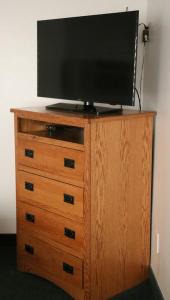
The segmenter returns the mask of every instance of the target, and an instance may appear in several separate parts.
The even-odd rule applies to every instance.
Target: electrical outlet
[[[160,252],[160,237],[159,233],[157,233],[157,237],[156,246],[156,251],[158,255]]]
[[[145,43],[149,42],[149,26],[145,26],[145,29],[143,31],[143,38],[142,36],[143,43]]]

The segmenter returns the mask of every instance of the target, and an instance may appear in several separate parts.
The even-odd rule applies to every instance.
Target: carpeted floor
[[[15,245],[0,245],[0,300],[62,300],[68,300],[73,299],[62,290],[49,282],[33,275],[19,272],[16,269],[16,254]],[[113,300],[157,300],[152,294],[152,289],[149,281],[146,281],[145,283],[119,296],[113,298]],[[97,300],[96,298],[92,300]]]

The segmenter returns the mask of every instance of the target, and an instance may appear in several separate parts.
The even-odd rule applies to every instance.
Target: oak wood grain
[[[83,284],[84,282],[84,300],[88,300],[91,299],[91,258],[90,254],[91,248],[91,199],[91,128],[89,124],[85,126],[85,165],[84,184],[85,182],[84,189],[84,241],[83,245],[84,263]]]
[[[142,118],[115,120],[115,122],[97,123],[93,123],[91,127],[91,141],[92,145],[91,158],[91,214],[94,218],[91,218],[91,271],[91,295],[92,299],[103,300],[134,286],[147,278],[150,259],[150,217],[151,195],[152,128],[152,117],[147,116]]]
[[[85,115],[71,113],[67,113],[63,112],[46,110],[45,107],[31,107],[26,108],[12,108],[10,111],[15,113],[19,118],[35,120],[45,122],[60,124],[77,126],[78,127],[83,127],[87,124],[89,123],[89,117]]]
[[[41,142],[46,144],[53,145],[61,147],[73,149],[77,150],[84,151],[84,146],[83,144],[79,144],[71,142],[63,141],[62,140],[52,139],[45,137],[35,135],[36,133],[33,134],[29,133],[23,133],[19,132],[18,134],[18,138],[25,139],[32,141],[32,140],[34,141]]]
[[[15,114],[15,128],[17,188],[17,214],[18,266],[20,270],[30,272],[48,279],[64,289],[77,300],[105,300],[136,285],[147,278],[150,261],[150,231],[152,159],[153,112],[140,112],[133,110],[125,110],[119,114],[104,116],[89,116],[47,111],[43,108],[27,108],[25,109],[11,109]],[[84,130],[84,145],[65,141],[51,140],[45,137],[36,135],[35,129],[44,130],[43,122],[47,122],[79,127]],[[72,256],[80,262],[82,273],[75,281],[67,280],[55,276],[55,271],[48,260],[44,259],[44,253],[42,249],[42,244],[55,260],[54,252],[66,256]],[[31,259],[23,253],[23,240],[29,237],[28,242],[34,241],[41,258],[35,263],[31,263]],[[75,194],[76,204],[75,209],[70,209],[62,204],[62,194],[66,190]],[[66,154],[77,162],[75,170],[65,170],[60,164]],[[35,160],[25,159],[23,152],[25,148],[33,148],[36,154]],[[63,235],[65,226],[76,232],[76,240],[70,240]],[[35,194],[24,190],[23,186],[26,180],[35,184]],[[35,224],[31,223],[25,220],[26,211],[35,215]],[[48,271],[44,266],[49,263]],[[81,276],[81,286],[79,280]]]
[[[30,234],[36,238],[37,237],[43,241],[48,241],[49,244],[51,244],[51,241],[60,243],[70,248],[72,248],[79,253],[82,252],[84,234],[83,229],[83,225],[70,219],[66,218],[39,208],[34,206],[32,206],[20,201],[18,209],[18,230],[26,232]],[[75,239],[70,238],[65,235],[65,228],[66,228],[75,232]],[[29,222],[31,221],[26,220],[26,214],[30,214],[34,216],[34,222]]]
[[[33,139],[42,142],[55,145],[84,151],[84,129],[76,126],[70,126],[62,124],[54,124],[52,123],[35,120],[19,118],[20,126],[20,132],[17,134],[23,136],[23,137],[31,140]],[[49,135],[49,131],[48,129],[49,125],[54,125],[55,127],[55,132],[53,132],[52,137],[50,133]]]
[[[50,280],[57,284],[62,282],[62,286],[66,291],[70,292],[70,288],[74,294],[79,294],[81,299],[83,281],[82,280],[83,268],[83,264],[82,260],[56,248],[49,246],[48,244],[36,239],[29,235],[22,232],[19,240],[17,248],[18,254],[18,266],[20,270],[29,272],[33,273]],[[73,274],[63,271],[63,263],[67,264],[73,268]],[[33,253],[31,254],[25,250],[25,245],[33,247]],[[67,290],[67,285],[69,287]]]
[[[55,175],[56,173],[64,178],[67,177],[73,179],[78,179],[83,181],[84,177],[84,153],[81,151],[50,145],[44,143],[40,143],[36,141],[32,141],[20,137],[18,140],[17,154],[18,156],[18,164],[23,165],[48,172]],[[64,166],[64,158],[76,161],[75,162],[75,168],[69,168]],[[25,149],[31,149],[34,153],[34,157],[32,158],[25,156]]]
[[[17,175],[18,179],[18,196],[19,200],[38,207],[49,211],[66,217],[75,220],[83,221],[83,196],[84,192],[82,188],[77,187],[53,180],[44,177],[21,171],[18,171]],[[33,191],[28,190],[24,187],[26,183],[33,183]],[[71,196],[73,199],[73,203],[66,202],[64,199],[64,195]]]
[[[79,187],[80,187],[84,188],[85,184],[84,183],[84,179],[82,182],[82,180],[78,178],[73,178],[65,177],[61,176],[63,175],[53,174],[43,170],[37,169],[27,166],[19,164],[18,165],[18,170],[26,172],[40,176],[54,180],[65,183]]]
[[[79,127],[83,127],[87,124],[89,124],[92,122],[104,122],[116,120],[118,119],[119,120],[123,118],[125,119],[130,117],[131,118],[139,118],[144,116],[148,116],[152,117],[155,113],[156,112],[146,111],[141,111],[129,109],[123,109],[122,112],[116,113],[115,114],[101,115],[98,116],[90,114],[76,113],[64,112],[58,111],[46,110],[44,106],[42,107],[38,107],[16,108],[11,108],[11,112],[15,113],[16,116],[20,118],[28,119],[46,122],[51,122],[61,124],[70,125],[74,125]]]

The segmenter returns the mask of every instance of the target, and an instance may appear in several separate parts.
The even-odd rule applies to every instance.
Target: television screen
[[[136,72],[137,48],[138,26],[139,11],[132,11],[131,12],[115,13],[89,16],[37,21],[38,31],[38,96],[51,98],[62,99],[90,101],[104,103],[126,105],[133,105],[134,101]]]

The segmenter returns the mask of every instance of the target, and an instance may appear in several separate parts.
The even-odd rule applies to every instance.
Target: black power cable
[[[135,90],[139,100],[139,109],[141,112],[141,105],[142,91],[143,75],[144,71],[145,57],[145,51],[146,41],[144,39],[144,32],[143,35],[143,56],[142,61],[141,72],[139,84],[139,92],[135,86]],[[144,30],[146,31],[147,30],[148,32],[147,33],[149,38],[149,27],[144,23],[140,23],[138,26],[138,27],[140,26],[144,26]]]
[[[143,45],[143,56],[142,63],[141,74],[140,78],[139,93],[141,99],[142,93],[142,89],[143,75],[144,71],[145,59],[145,42]]]
[[[149,26],[145,25],[147,24],[141,23],[137,25],[139,26],[138,27],[142,25],[143,25],[145,29]]]
[[[135,86],[135,90],[138,97],[139,103],[139,109],[141,112],[141,99],[138,91],[136,87]]]

